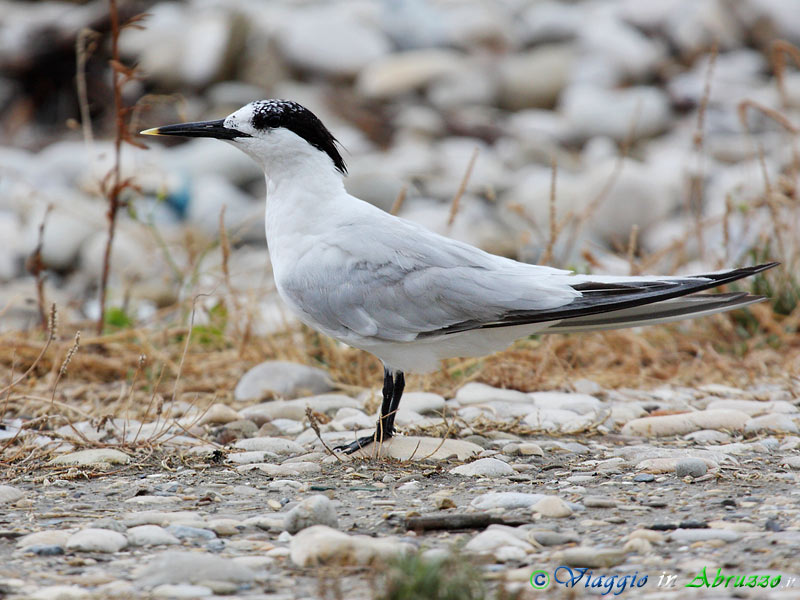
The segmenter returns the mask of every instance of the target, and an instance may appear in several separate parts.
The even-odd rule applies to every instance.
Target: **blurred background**
[[[57,301],[62,318],[75,321],[99,318],[98,292],[108,231],[108,195],[119,165],[120,210],[111,259],[106,322],[113,327],[156,322],[172,308],[203,293],[198,321],[209,322],[225,301],[248,306],[249,332],[260,335],[284,327],[289,319],[274,294],[263,224],[265,186],[262,173],[245,155],[215,140],[155,140],[133,135],[115,152],[118,121],[129,131],[187,120],[220,118],[252,100],[272,97],[296,100],[316,113],[341,142],[350,174],[345,183],[351,194],[444,234],[516,259],[604,273],[703,271],[770,259],[784,262],[771,280],[759,280],[760,291],[774,295],[774,308],[787,314],[796,306],[800,268],[800,204],[796,193],[800,163],[800,11],[796,0],[474,0],[345,0],[341,1],[217,0],[117,3],[122,30],[115,36],[108,2],[2,2],[0,12],[0,331],[29,328],[41,322],[39,305]],[[111,60],[116,38],[119,56],[116,69],[123,110],[116,109]]]

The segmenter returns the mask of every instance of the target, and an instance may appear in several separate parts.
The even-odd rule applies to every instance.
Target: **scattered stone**
[[[744,432],[748,435],[753,435],[761,433],[790,433],[795,434],[800,432],[794,420],[788,414],[773,413],[750,419],[744,426]]]
[[[617,502],[612,498],[604,496],[585,496],[583,499],[583,503],[586,508],[613,508],[617,506]]]
[[[234,399],[239,402],[248,402],[259,401],[269,397],[294,398],[324,393],[332,389],[328,374],[320,369],[295,363],[280,361],[267,361],[252,368],[240,379],[234,391]],[[243,411],[240,416],[247,418],[252,418]]]
[[[625,561],[626,552],[621,550],[584,546],[578,546],[578,547],[566,549],[557,553],[553,558],[560,564],[575,567],[600,568],[609,568],[620,564]]]
[[[308,527],[315,525],[324,525],[333,528],[338,528],[338,518],[333,502],[325,496],[318,494],[305,499],[292,509],[286,514],[284,527],[289,533],[294,534]]]
[[[490,492],[474,498],[469,505],[480,510],[487,510],[499,508],[510,510],[520,508],[528,509],[546,497],[542,494],[534,494],[518,492]]]
[[[98,449],[92,449],[74,452],[59,456],[51,460],[49,464],[54,465],[72,465],[79,466],[129,464],[131,459],[128,455],[118,450],[107,448],[102,448]]]
[[[697,478],[707,474],[708,468],[706,462],[700,459],[691,458],[687,458],[678,461],[675,466],[676,475],[680,478],[687,477]]]
[[[236,468],[236,472],[245,473],[255,470],[259,471],[270,477],[296,477],[303,473],[316,473],[322,471],[319,464],[308,462],[295,462],[281,465],[266,463],[245,464]]]
[[[15,502],[20,499],[24,496],[24,492],[12,486],[6,485],[0,485],[0,504],[3,504]]]
[[[216,534],[212,531],[207,529],[178,524],[172,524],[165,530],[171,535],[180,540],[190,540],[194,539],[199,540],[210,540],[216,538]]]
[[[207,597],[213,595],[213,591],[209,587],[197,585],[185,584],[162,584],[154,588],[151,592],[152,596],[159,598],[176,599],[187,599]]]
[[[278,455],[293,455],[305,453],[305,449],[299,444],[290,440],[272,437],[255,437],[241,440],[234,444],[235,448],[248,451],[256,451],[269,452]]]
[[[529,531],[528,535],[528,539],[534,542],[538,545],[545,546],[556,546],[571,543],[577,543],[581,540],[578,535],[571,533],[548,531]]]
[[[26,535],[20,538],[16,544],[19,549],[26,550],[32,547],[39,546],[46,546],[65,547],[67,542],[71,535],[69,532],[61,530],[45,530]]]
[[[222,404],[213,404],[200,418],[197,422],[198,425],[211,424],[227,424],[241,420],[240,414],[229,406]]]
[[[166,545],[179,544],[180,540],[166,530],[159,526],[155,525],[143,525],[128,529],[127,534],[128,542],[133,546],[145,546]]]
[[[633,481],[636,482],[642,482],[647,483],[655,481],[655,476],[650,473],[641,473],[634,476]]]
[[[677,435],[682,435],[703,429],[742,431],[749,418],[748,414],[735,410],[708,410],[671,415],[645,417],[628,422],[622,429],[622,435],[650,437],[657,437]]]
[[[88,528],[80,531],[69,537],[65,546],[67,550],[83,552],[94,552],[113,553],[123,549],[128,545],[127,537],[117,532],[105,529]]]
[[[81,587],[70,585],[56,585],[41,588],[28,596],[31,600],[81,600],[90,596],[90,592]]]
[[[259,426],[275,419],[283,418],[299,421],[305,420],[306,408],[310,407],[313,411],[327,414],[332,413],[343,407],[362,408],[361,403],[347,396],[334,394],[325,394],[317,396],[313,396],[291,400],[277,400],[259,404],[242,409],[240,413],[244,418],[249,419]],[[315,439],[315,433],[310,431],[311,439]]]
[[[393,458],[397,460],[444,460],[449,459],[466,460],[478,454],[484,449],[479,446],[464,440],[446,439],[412,436],[400,436],[391,438],[388,442],[381,443],[378,450],[374,444],[367,446],[356,452],[353,456],[371,457],[376,453],[381,457]]]
[[[573,512],[565,502],[556,496],[545,496],[533,505],[532,509],[534,513],[538,513],[545,517],[562,518],[571,516]]]
[[[477,477],[505,477],[516,474],[514,469],[506,463],[498,459],[492,458],[482,458],[471,463],[450,469],[450,473],[466,476]]]
[[[499,560],[515,560],[523,558],[534,550],[531,544],[517,535],[513,528],[500,525],[492,525],[484,531],[471,539],[463,549],[468,552],[478,554],[492,554]]]
[[[711,529],[693,528],[689,529],[679,528],[670,533],[670,538],[674,541],[682,543],[692,543],[701,541],[718,540],[726,542],[734,542],[742,538],[742,533],[725,529]]]
[[[203,581],[225,581],[244,584],[254,581],[254,574],[250,569],[230,559],[225,558],[202,552],[181,552],[171,551],[157,555],[138,576],[138,583],[143,586],[153,587],[165,584],[197,583]]]
[[[372,564],[378,560],[382,561],[412,550],[411,545],[390,537],[374,538],[362,535],[352,536],[323,525],[315,525],[301,531],[290,540],[290,556],[293,563],[300,567],[311,567],[321,565],[363,566]]]

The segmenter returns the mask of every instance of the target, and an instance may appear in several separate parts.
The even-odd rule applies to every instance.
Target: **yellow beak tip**
[[[159,128],[149,128],[151,129],[147,129],[140,132],[140,135],[160,135],[159,130]]]

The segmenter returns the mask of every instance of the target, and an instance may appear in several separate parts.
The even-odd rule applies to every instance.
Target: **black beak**
[[[164,126],[145,130],[140,132],[143,135],[175,136],[190,137],[205,137],[226,140],[231,140],[242,137],[251,137],[250,135],[224,126],[224,119],[210,121],[194,122]]]

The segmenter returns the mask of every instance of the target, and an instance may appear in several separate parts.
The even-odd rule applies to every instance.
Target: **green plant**
[[[451,555],[441,558],[428,558],[420,553],[413,553],[398,558],[389,564],[375,600],[482,600],[486,598],[486,590],[479,569],[463,556]]]

